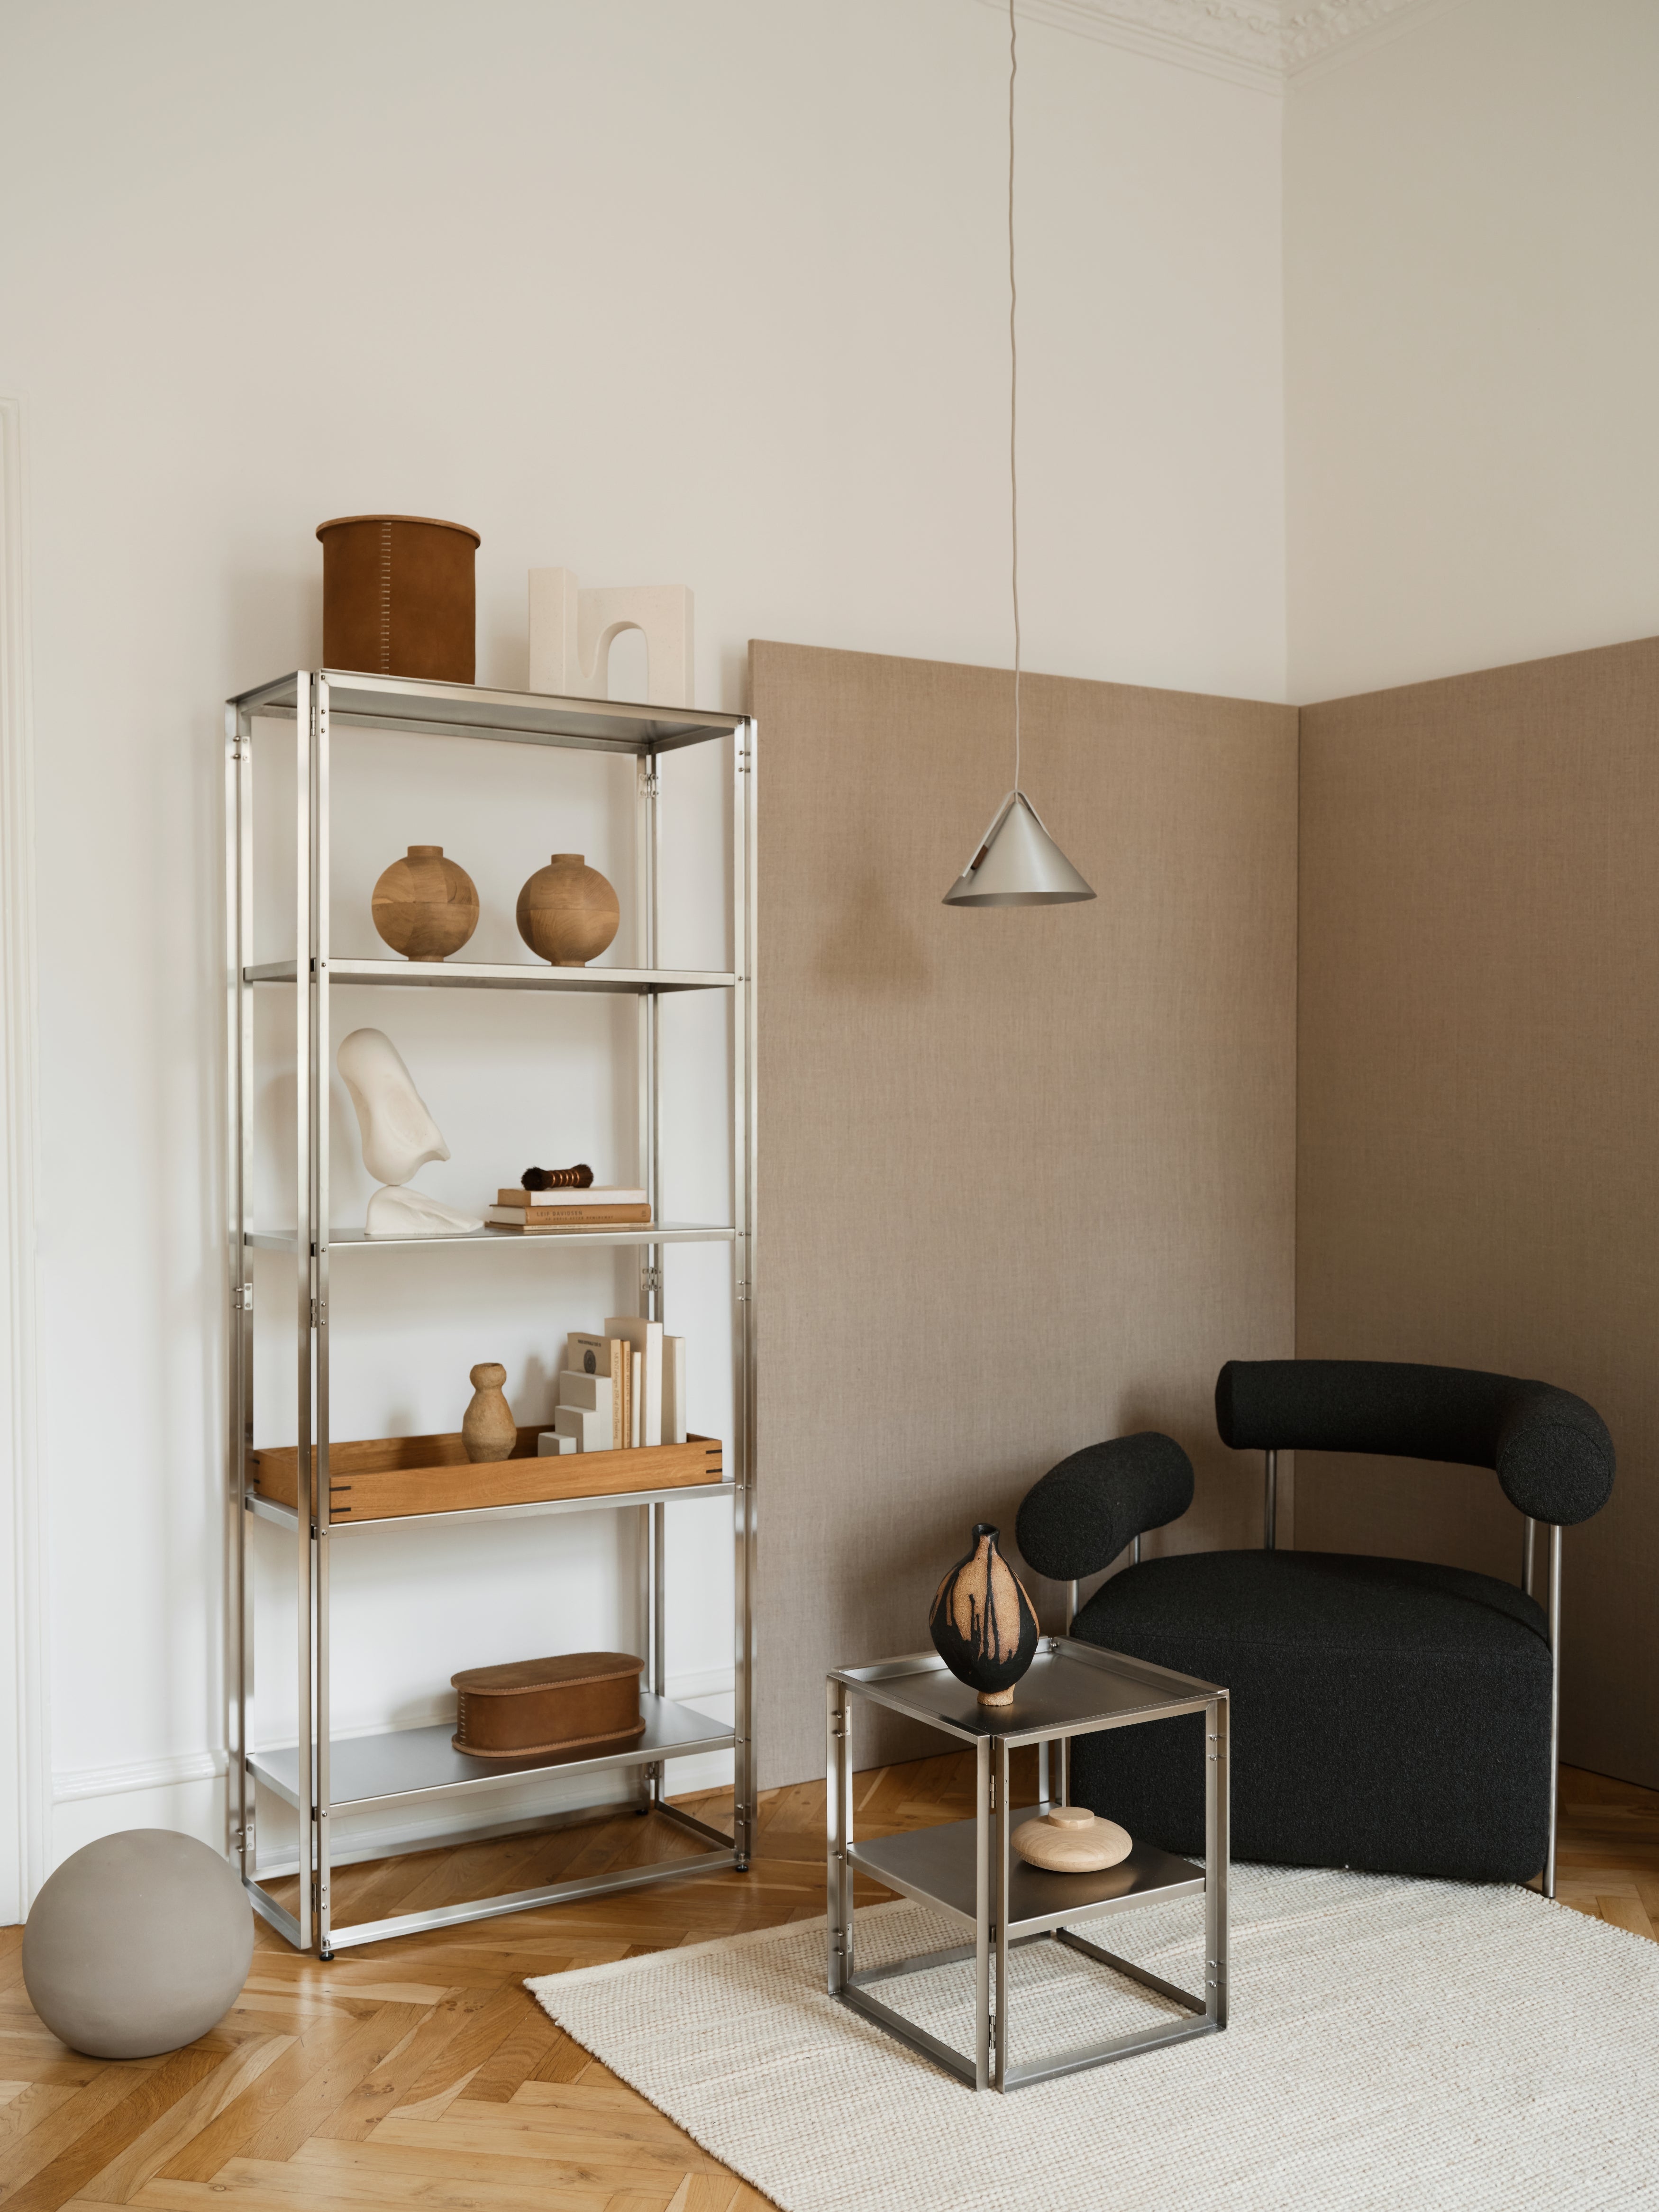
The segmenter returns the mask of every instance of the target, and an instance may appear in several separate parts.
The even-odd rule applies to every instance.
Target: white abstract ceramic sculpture
[[[637,628],[647,639],[647,704],[689,707],[693,703],[693,595],[688,587],[674,585],[579,589],[577,574],[567,568],[547,568],[529,572],[530,690],[568,697],[606,698],[610,647],[619,633]]]
[[[336,1060],[358,1117],[365,1167],[386,1187],[376,1190],[368,1203],[366,1227],[370,1237],[425,1236],[469,1233],[483,1228],[483,1218],[461,1213],[426,1194],[403,1188],[423,1164],[450,1158],[450,1152],[393,1043],[379,1030],[365,1028],[353,1031],[342,1042]]]
[[[399,1185],[379,1188],[368,1200],[365,1226],[369,1237],[384,1237],[470,1233],[483,1227],[482,1218],[464,1214],[425,1193]]]

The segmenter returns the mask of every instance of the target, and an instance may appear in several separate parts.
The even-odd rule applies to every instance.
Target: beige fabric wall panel
[[[1113,1434],[1158,1426],[1180,1438],[1200,1470],[1195,1510],[1149,1550],[1260,1541],[1260,1462],[1220,1447],[1212,1410],[1215,1372],[1227,1356],[1284,1356],[1292,1345],[1297,714],[1282,707],[1071,680],[1026,678],[1024,784],[1097,900],[1059,908],[960,910],[939,902],[1011,781],[1012,678],[1000,671],[759,642],[751,648],[752,702],[760,724],[760,1745],[765,1784],[822,1772],[824,1670],[926,1647],[928,1601],[980,1518],[1012,1528],[1024,1489],[1066,1453]],[[1060,1592],[1032,1579],[1044,1622],[1059,1624]]]
[[[1309,708],[1302,718],[1297,1344],[1303,1356],[1419,1359],[1537,1376],[1581,1393],[1610,1424],[1620,1465],[1609,1508],[1565,1538],[1564,1752],[1571,1762],[1659,1784],[1659,1617],[1652,1598],[1659,1540],[1655,1316],[1659,1310],[1659,641],[1646,641]],[[1521,1522],[1488,1474],[1304,1456],[1298,1473],[1298,1544],[1445,1559],[1510,1577],[1518,1575]]]

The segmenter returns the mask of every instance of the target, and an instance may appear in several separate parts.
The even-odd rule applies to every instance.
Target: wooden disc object
[[[520,935],[533,952],[553,965],[584,966],[609,946],[617,933],[621,914],[615,889],[600,872],[586,866],[581,854],[554,854],[548,866],[536,872],[523,886],[517,901],[516,919]]]
[[[1022,1823],[1009,1838],[1012,1850],[1026,1863],[1048,1871],[1078,1873],[1100,1871],[1118,1864],[1132,1852],[1133,1840],[1126,1830],[1115,1822],[1099,1818],[1085,1808],[1066,1805],[1053,1808],[1048,1814]]]
[[[518,1440],[517,1425],[502,1392],[507,1370],[500,1363],[480,1363],[469,1370],[475,1394],[469,1403],[463,1419],[461,1433],[468,1461],[474,1463],[503,1461],[511,1456]]]
[[[393,950],[416,962],[437,963],[460,949],[474,934],[480,914],[477,889],[467,872],[434,845],[410,845],[406,858],[392,862],[378,878],[372,897],[372,915],[377,932]]]

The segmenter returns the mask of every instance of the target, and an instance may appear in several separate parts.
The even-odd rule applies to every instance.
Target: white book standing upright
[[[662,1439],[665,1443],[684,1443],[687,1438],[687,1418],[685,1340],[683,1337],[665,1337],[663,1340]]]
[[[234,1547],[228,1615],[229,1704],[228,1844],[254,1908],[295,1946],[328,1958],[349,1946],[697,1871],[748,1867],[753,1830],[753,1351],[755,725],[750,717],[329,671],[299,671],[227,702],[228,1237],[230,1294],[228,1492]],[[487,1247],[529,1301],[567,1246],[638,1253],[641,1312],[606,1323],[640,1352],[649,1444],[662,1438],[665,1279],[671,1248],[690,1243],[729,1244],[732,1401],[721,1480],[654,1488],[648,1461],[629,1491],[572,1494],[581,1455],[550,1453],[550,1496],[453,1511],[508,1534],[524,1514],[622,1510],[635,1516],[641,1551],[644,1734],[629,1749],[559,1762],[561,1775],[634,1782],[641,1810],[698,1838],[700,1852],[585,1875],[534,1890],[337,1925],[332,1893],[333,1819],[347,1813],[488,1798],[519,1783],[545,1796],[548,1765],[482,1762],[454,1749],[451,1723],[337,1737],[331,1722],[332,1547],[440,1515],[416,1506],[397,1517],[336,1517],[330,1468],[331,1369],[352,1347],[329,1343],[331,1269],[348,1267],[353,1303],[373,1306],[379,1254],[395,1250],[402,1296],[421,1276],[423,1250],[458,1241]],[[331,1076],[335,1038],[331,994],[339,985],[550,994],[625,994],[636,1000],[640,1158],[635,1182],[648,1194],[649,1223],[574,1227],[537,1238],[500,1229],[375,1239],[330,1223]],[[634,965],[556,969],[537,962],[422,963],[335,951],[331,940],[330,757],[354,730],[620,757],[635,799],[638,890]],[[714,990],[732,997],[729,1126],[734,1210],[724,1224],[665,1221],[660,1195],[661,1001],[680,992]],[[658,966],[657,887],[664,759],[685,746],[730,743],[729,969],[676,971]],[[733,1516],[734,1707],[729,1727],[666,1696],[665,1503],[696,1498],[729,1501]],[[295,1547],[295,1692],[260,1724],[254,1704],[253,1582],[247,1532],[256,1517],[284,1530]],[[292,842],[292,951],[268,960],[255,944],[254,744],[274,752],[262,805],[291,761],[295,781],[280,820]],[[277,1101],[285,1086],[294,1225],[262,1225],[252,1215],[256,1104]],[[276,1437],[257,1439],[254,1331],[264,1318],[297,1330],[296,1394]],[[719,1750],[733,1756],[732,1826],[729,1835],[668,1802],[672,1760]],[[298,1506],[259,1492],[252,1456],[257,1441],[297,1445]],[[257,1064],[255,992],[287,989],[258,1042],[289,1057],[286,1076]],[[258,1807],[262,1796],[289,1808],[261,1856]],[[299,1873],[294,1910],[267,1885]],[[470,1659],[443,1653],[444,1672]]]
[[[630,1441],[635,1446],[655,1446],[662,1444],[663,1326],[660,1322],[630,1316],[611,1316],[605,1320],[605,1334],[632,1346],[635,1357],[638,1386],[635,1390],[635,1433]]]

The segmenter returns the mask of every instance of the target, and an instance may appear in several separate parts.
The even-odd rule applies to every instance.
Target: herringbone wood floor
[[[125,2204],[175,2212],[360,2212],[402,2206],[457,2212],[764,2212],[766,2203],[557,2030],[522,1990],[522,1978],[817,1914],[823,1910],[823,1787],[802,1784],[763,1799],[755,1864],[748,1875],[704,1877],[351,1950],[327,1966],[298,1955],[263,1924],[243,1996],[216,2030],[185,2051],[115,2065],[77,2057],[46,2031],[29,2008],[21,1981],[19,1929],[0,1930],[0,2201],[7,2212]],[[372,1863],[336,1875],[340,1919],[367,1917],[693,1848],[665,1823],[628,1816],[602,1826]],[[1565,1902],[1650,1938],[1659,1920],[1659,1793],[1564,1769],[1559,1890]],[[868,1834],[962,1817],[970,1808],[969,1775],[955,1755],[860,1776],[858,1824]],[[689,1801],[716,1819],[720,1801]],[[860,1903],[884,1893],[860,1885]]]

